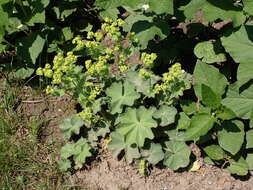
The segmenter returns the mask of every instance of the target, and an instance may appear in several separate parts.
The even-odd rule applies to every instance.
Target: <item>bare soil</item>
[[[168,169],[153,168],[149,176],[146,177],[139,174],[136,165],[129,165],[112,157],[111,152],[105,149],[105,152],[97,157],[91,164],[84,167],[85,168],[76,172],[68,179],[73,183],[83,189],[96,190],[253,190],[253,177],[250,175],[243,178],[239,178],[230,175],[230,174],[227,170],[204,164],[201,169],[195,172],[184,171],[182,172],[174,172]],[[21,114],[24,114],[26,118],[37,116],[42,118],[47,121],[41,132],[41,140],[46,141],[53,141],[57,140],[63,142],[60,133],[59,122],[71,114],[75,113],[75,102],[70,99],[70,97],[66,96],[60,98],[50,97],[46,97],[42,95],[33,96],[27,88],[22,94],[24,94],[19,109]]]

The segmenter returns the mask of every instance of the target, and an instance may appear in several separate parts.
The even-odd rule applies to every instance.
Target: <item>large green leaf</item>
[[[196,96],[202,99],[202,95],[201,97],[202,92],[201,88],[202,84],[203,84],[211,88],[217,95],[217,96],[221,96],[224,94],[226,85],[227,85],[227,81],[226,77],[222,74],[220,73],[218,69],[210,65],[208,65],[198,60],[194,71],[194,89]]]
[[[160,124],[162,126],[166,126],[175,122],[175,117],[177,113],[177,109],[175,107],[164,105],[162,105],[159,109],[154,112],[153,117],[160,120],[161,121]]]
[[[111,99],[110,105],[111,111],[112,114],[119,113],[121,113],[124,105],[132,106],[134,103],[134,101],[140,97],[140,94],[135,91],[135,86],[131,83],[127,81],[126,80],[123,84],[120,82],[116,83],[116,82],[111,85],[106,91],[107,97],[108,95]]]
[[[204,84],[203,83],[201,87],[202,97],[202,101],[204,105],[214,108],[218,108],[221,104],[221,96],[216,95],[216,93],[209,87]]]
[[[253,43],[250,38],[250,35],[252,38],[253,27],[245,25],[246,26],[241,26],[241,28],[237,31],[230,34],[229,36],[225,36],[221,38],[222,44],[227,52],[231,55],[234,60],[240,64],[238,69],[237,78],[242,84],[248,81],[253,78],[253,54],[251,53],[253,50]]]
[[[154,135],[151,129],[157,127],[157,122],[153,119],[152,118],[154,111],[154,109],[147,109],[143,106],[142,106],[137,109],[135,108],[128,108],[124,114],[120,115],[119,122],[118,127],[117,125],[116,131],[123,135],[124,135],[126,142],[130,144],[136,144],[140,147],[143,147],[146,138],[150,139],[154,139]]]
[[[210,115],[205,113],[201,113],[192,117],[190,127],[186,130],[185,135],[185,139],[188,140],[197,140],[199,137],[204,135],[213,127],[215,119]]]
[[[61,128],[61,132],[64,137],[68,139],[70,139],[71,135],[74,134],[78,135],[80,131],[80,128],[84,125],[84,121],[81,119],[75,116],[72,116],[66,119],[60,124]]]
[[[217,145],[211,145],[206,147],[205,146],[204,150],[207,155],[212,159],[215,160],[219,160],[223,159],[225,154],[221,147]]]
[[[175,170],[179,169],[181,167],[185,167],[189,164],[190,160],[190,156],[191,152],[190,148],[183,142],[173,141],[167,141],[169,142],[165,142],[166,146],[165,151],[166,149],[164,160],[164,165],[168,166],[170,169]]]
[[[212,22],[218,20],[232,19],[233,23],[234,26],[238,26],[242,24],[245,20],[245,18],[246,18],[241,10],[241,8],[239,7],[234,6],[232,1],[230,0],[216,1],[218,0],[194,0],[192,1],[191,1],[186,5],[179,8],[179,10],[183,11],[184,14],[187,19],[185,20],[191,20],[195,18],[196,17],[196,13],[201,10],[203,13],[203,20],[205,21]]]
[[[222,62],[226,61],[226,57],[224,53],[220,43],[217,41],[214,43],[209,41],[205,41],[197,44],[194,49],[194,53],[200,60],[201,58],[203,62],[207,63],[211,63]]]
[[[253,105],[253,85],[250,86],[246,89],[241,92],[240,89],[240,84],[237,82],[229,86],[226,98],[222,100],[222,104],[233,111],[237,116],[238,117],[245,119],[249,119],[252,111]]]
[[[166,38],[170,31],[170,28],[168,24],[163,20],[158,18],[154,20],[153,21],[153,17],[149,16],[145,16],[144,14],[136,14],[134,13],[127,17],[126,21],[128,24],[124,26],[124,30],[127,32],[135,32],[136,34],[136,38],[140,40],[139,41],[141,45],[142,48],[146,48],[148,44],[149,41],[153,39],[156,35],[160,37],[162,39]]]
[[[247,140],[246,148],[253,148],[253,129],[246,132],[246,142]]]
[[[140,156],[139,152],[138,147],[135,147],[130,144],[126,143],[122,134],[116,132],[112,132],[111,135],[112,141],[109,142],[108,147],[111,151],[112,149],[113,156],[116,157],[124,150],[125,154],[126,161],[129,163],[130,163],[134,160],[133,159],[139,158]]]
[[[240,150],[242,145],[244,141],[244,136],[245,134],[244,129],[244,125],[241,121],[237,120],[232,120],[234,121],[226,121],[222,123],[222,128],[218,133],[218,141],[220,146],[225,150],[229,152],[234,155]]]
[[[243,157],[241,157],[237,160],[230,160],[229,163],[230,161],[230,166],[226,168],[233,174],[235,174],[243,176],[248,174],[249,167],[246,161]]]

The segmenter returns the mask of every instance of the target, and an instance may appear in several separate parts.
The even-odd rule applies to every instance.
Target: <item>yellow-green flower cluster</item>
[[[74,44],[76,44],[75,50],[79,51],[83,49],[84,49],[84,48],[86,44],[82,39],[80,36],[78,36],[76,37],[72,40],[73,45]]]
[[[43,68],[39,67],[36,72],[37,75],[41,76],[45,75],[44,76],[48,78],[52,78],[53,74],[53,72],[51,68],[51,65],[50,64],[46,64],[45,67],[46,68]]]
[[[182,72],[181,65],[180,63],[176,63],[170,67],[169,72],[163,74],[163,78],[164,82],[166,82],[167,83],[179,78],[182,76]]]
[[[77,116],[84,120],[91,120],[93,116],[93,115],[92,111],[90,107],[87,107],[83,109],[83,111],[78,113]]]
[[[54,90],[52,86],[48,85],[46,89],[46,94],[53,94],[54,92]]]
[[[120,27],[122,27],[125,23],[126,22],[121,19],[116,19],[118,20],[114,21],[113,20],[109,18],[105,18],[104,21],[106,22],[102,24],[101,29],[105,32],[106,32],[108,37],[115,41],[117,41],[121,40],[121,36]]]
[[[54,64],[52,68],[51,69],[51,65],[47,64],[46,63],[45,68],[38,68],[36,72],[37,75],[43,76],[43,75],[48,78],[52,78],[52,84],[59,84],[61,83],[65,73],[70,72],[72,68],[74,63],[77,61],[77,58],[74,54],[73,56],[73,52],[68,52],[66,57],[64,59],[64,57],[63,53],[58,53],[54,58],[53,62]],[[50,87],[49,86],[46,90],[47,93],[52,93],[52,88]]]
[[[98,84],[97,84],[93,86],[89,94],[88,99],[90,101],[94,101],[97,96],[101,93],[101,86]]]
[[[139,70],[139,76],[145,79],[147,79],[151,77],[152,76],[152,72],[146,69],[143,68]]]
[[[86,60],[85,62],[85,66],[87,70],[86,73],[86,75],[92,76],[97,75],[97,76],[101,75],[105,75],[108,74],[109,69],[108,67],[107,60],[108,62],[108,57],[104,56],[99,56],[98,60],[94,62],[91,61],[93,60]]]
[[[159,84],[156,84],[153,90],[155,94],[157,94],[161,92],[161,91],[165,91],[164,92],[168,90],[171,83],[175,83],[179,81],[182,76],[183,71],[182,71],[180,63],[176,63],[169,68],[169,72],[163,74],[163,83]],[[182,90],[184,90],[183,86],[181,89]]]
[[[95,32],[95,33],[91,31],[90,30],[87,34],[87,39],[92,40],[94,37],[96,41],[99,42],[104,38],[104,36],[102,32]]]
[[[129,68],[129,66],[125,65],[120,65],[119,68],[120,72],[124,72],[128,70]]]
[[[157,55],[154,53],[149,54],[144,52],[144,53],[141,54],[141,59],[144,63],[145,66],[151,68],[153,67],[155,59],[157,58]]]

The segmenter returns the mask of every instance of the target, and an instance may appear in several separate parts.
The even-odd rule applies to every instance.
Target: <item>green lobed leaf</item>
[[[246,132],[246,140],[247,142],[246,147],[247,149],[252,148],[253,148],[253,129]]]
[[[177,109],[175,107],[164,105],[162,105],[159,109],[154,112],[153,117],[157,119],[160,119],[161,123],[160,121],[160,126],[166,126],[175,122],[175,117],[177,113]]]
[[[225,150],[229,152],[234,155],[240,150],[242,145],[244,141],[244,136],[245,134],[244,129],[244,125],[241,121],[237,120],[232,120],[234,121],[226,121],[222,123],[222,128],[219,132],[218,130],[218,141],[220,146]]]
[[[66,171],[71,168],[71,161],[68,159],[60,159],[58,162],[59,168],[60,170],[65,171]]]
[[[60,124],[61,128],[61,132],[63,136],[67,139],[70,139],[71,135],[74,134],[78,135],[80,131],[80,128],[84,125],[84,121],[80,118],[79,118],[74,115],[66,119]]]
[[[247,88],[242,91],[240,88],[240,83],[236,82],[237,83],[230,84],[228,89],[226,98],[222,100],[222,104],[235,113],[237,117],[244,119],[250,119],[251,114],[253,105],[253,85],[251,85]]]
[[[163,153],[162,146],[159,144],[151,143],[151,145],[149,149],[150,150],[144,150],[142,154],[147,160],[150,163],[155,165],[156,164],[162,160],[163,160],[164,156],[164,151]]]
[[[112,132],[111,135],[112,140],[109,142],[108,147],[112,152],[113,156],[116,157],[124,150],[125,154],[126,161],[129,163],[130,163],[134,160],[132,159],[136,159],[140,157],[140,154],[138,148],[133,146],[132,145],[125,142],[124,137],[122,134],[116,132]]]
[[[209,87],[204,84],[201,85],[202,100],[203,104],[209,107],[214,108],[218,108],[221,104],[221,96],[219,96]]]
[[[168,130],[165,132],[168,136],[170,141],[174,141],[185,142],[185,133],[183,131],[179,131],[176,129],[171,129],[173,130]]]
[[[137,72],[129,72],[128,71],[126,80],[127,80],[133,84],[134,84],[135,87],[137,92],[139,92],[149,97],[153,97],[155,96],[152,90],[153,85],[160,79],[159,77],[151,76],[151,78],[149,79],[143,79],[142,76],[141,78]]]
[[[243,13],[241,8],[239,7],[234,6],[233,2],[230,0],[217,1],[215,0],[194,0],[192,1],[191,1],[186,5],[179,8],[179,10],[183,11],[187,21],[191,20],[195,18],[198,11],[202,11],[203,15],[203,20],[209,22],[213,22],[217,20],[223,20],[230,19],[233,21],[233,25],[236,26],[243,24],[246,18]]]
[[[212,159],[215,160],[220,160],[224,158],[224,152],[220,146],[216,145],[211,145],[206,147],[205,146],[204,150],[207,155]]]
[[[164,160],[163,164],[169,167],[170,169],[175,170],[176,170],[182,167],[186,167],[189,163],[190,161],[190,157],[191,151],[189,147],[183,142],[173,141],[167,141],[169,142],[165,142],[166,148],[165,147],[166,152],[165,153]]]
[[[236,174],[242,176],[247,175],[248,173],[249,167],[246,161],[243,157],[240,157],[237,161],[235,160],[230,160],[230,166],[226,168],[231,172],[229,173]]]
[[[200,59],[202,59],[203,62],[208,63],[224,62],[227,60],[225,55],[223,52],[222,47],[220,43],[216,41],[215,43],[208,41],[203,41],[205,42],[200,42],[195,46],[194,50],[194,54]]]
[[[150,139],[154,139],[154,135],[152,131],[152,128],[156,128],[157,126],[157,122],[153,119],[152,118],[154,111],[154,109],[147,109],[143,106],[142,106],[137,109],[135,108],[128,108],[124,114],[120,115],[119,122],[118,127],[117,125],[116,131],[121,134],[125,136],[125,141],[130,144],[137,144],[139,148],[140,147],[143,147],[146,138]]]
[[[252,79],[253,73],[253,63],[252,65],[253,55],[249,52],[253,51],[253,43],[250,39],[251,35],[253,31],[253,27],[252,26],[243,25],[240,29],[232,33],[228,36],[223,36],[221,39],[222,45],[223,45],[225,49],[236,62],[240,63],[238,70],[237,77],[237,78],[241,83],[242,84]]]
[[[72,154],[73,156],[75,152],[74,151],[74,146],[76,145],[68,143],[66,144],[62,147],[60,151],[61,155],[61,159],[65,159],[65,160],[72,156]]]
[[[227,85],[227,81],[226,77],[222,74],[220,73],[218,69],[210,65],[208,65],[198,60],[194,70],[194,89],[196,96],[202,99],[201,93],[202,95],[201,88],[202,84],[203,84],[211,88],[217,95],[217,96],[221,96],[224,94],[226,85]]]
[[[123,84],[120,82],[116,83],[116,82],[111,85],[111,87],[107,88],[106,93],[106,95],[110,97],[111,99],[110,105],[111,111],[112,114],[119,113],[121,113],[124,105],[132,106],[134,103],[134,101],[140,97],[140,95],[139,93],[135,91],[135,86],[131,83],[127,81],[126,80]]]
[[[75,162],[76,165],[75,168],[81,168],[82,166],[85,162],[87,157],[93,156],[92,155],[90,151],[91,149],[90,145],[87,144],[86,140],[85,140],[82,138],[81,138],[73,145],[75,145],[74,148],[74,154],[73,158]]]
[[[199,137],[204,135],[208,133],[208,132],[213,126],[215,121],[210,114],[202,113],[196,115],[191,118],[191,122],[190,127],[186,130],[185,135],[185,137],[187,141],[192,140],[197,140]]]
[[[76,165],[76,168],[80,168],[83,166],[81,165],[85,163],[87,157],[89,157],[93,154],[90,153],[91,148],[83,138],[80,138],[76,143],[72,144],[68,143],[63,146],[60,151],[61,155],[62,162],[59,164],[62,164],[63,169],[67,169],[68,165],[69,167],[69,162],[65,161],[70,157],[71,157],[72,155]]]

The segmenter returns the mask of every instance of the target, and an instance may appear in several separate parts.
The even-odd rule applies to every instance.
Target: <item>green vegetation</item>
[[[253,68],[252,59],[253,43],[252,32],[253,3],[248,0],[233,1],[199,0],[174,1],[168,0],[155,1],[151,0],[106,0],[84,1],[78,0],[60,1],[19,1],[5,0],[0,3],[1,16],[4,20],[0,25],[0,43],[3,51],[16,50],[18,69],[11,67],[15,77],[22,78],[38,75],[41,80],[47,80],[49,84],[46,89],[46,93],[58,96],[69,94],[79,103],[81,110],[61,123],[61,132],[67,142],[61,149],[60,169],[66,171],[82,168],[85,163],[100,152],[103,142],[118,157],[123,156],[128,163],[138,162],[140,174],[148,174],[148,166],[162,165],[174,170],[185,168],[196,160],[189,145],[193,143],[201,149],[203,157],[217,165],[228,169],[233,174],[246,176],[252,168],[253,128]],[[4,72],[9,69],[10,65],[2,64]],[[7,108],[12,106],[11,100],[7,100]],[[14,20],[19,24],[11,27]]]

